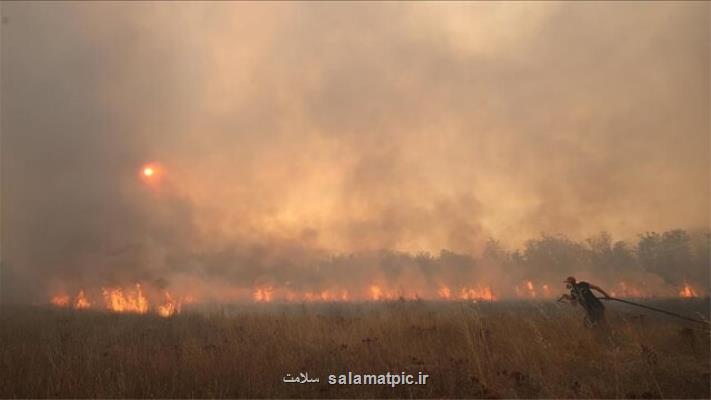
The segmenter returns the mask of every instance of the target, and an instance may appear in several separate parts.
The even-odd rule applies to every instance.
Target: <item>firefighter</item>
[[[583,281],[577,282],[575,278],[571,276],[564,281],[571,294],[563,294],[558,300],[559,302],[565,300],[574,306],[580,304],[586,312],[585,325],[591,327],[605,324],[605,308],[601,301],[593,294],[592,289],[602,294],[606,298],[610,298],[609,294],[599,287]]]

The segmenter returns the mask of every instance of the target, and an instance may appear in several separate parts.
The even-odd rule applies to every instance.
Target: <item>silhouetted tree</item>
[[[690,240],[689,236],[686,231],[678,229],[665,232],[661,234],[654,232],[650,232],[640,235],[637,251],[639,262],[643,269],[647,271],[658,275],[668,282],[674,284],[680,284],[684,278],[682,271],[689,271],[692,263]]]
[[[606,273],[617,273],[632,272],[638,269],[636,257],[633,250],[628,244],[623,241],[613,242],[611,235],[605,231],[586,240],[590,250],[590,258],[591,268],[595,271],[600,271]]]
[[[588,253],[583,245],[571,240],[564,236],[554,236],[544,234],[539,238],[530,240],[525,243],[523,254],[523,260],[527,270],[529,270],[533,276],[539,276],[542,274],[552,274],[547,277],[555,277],[566,276],[576,270],[587,269],[590,265]]]

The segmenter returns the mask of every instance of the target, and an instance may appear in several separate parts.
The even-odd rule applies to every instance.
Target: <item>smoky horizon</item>
[[[709,292],[709,253],[711,173],[710,28],[708,2],[534,3],[67,3],[3,2],[0,43],[1,239],[0,300],[6,303],[48,303],[57,295],[75,304],[80,290],[96,304],[116,290],[132,291],[138,283],[149,297],[173,296],[201,301],[327,300],[548,298],[562,292],[567,275],[598,283],[622,296],[707,296]]]

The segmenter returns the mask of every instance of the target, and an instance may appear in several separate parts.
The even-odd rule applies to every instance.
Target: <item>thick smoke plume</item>
[[[700,292],[708,292],[709,170],[709,3],[277,3],[6,3],[2,4],[1,58],[2,166],[2,298],[8,301],[44,301],[52,291],[135,283],[207,294],[251,293],[258,286],[304,291],[359,290],[378,284],[400,292],[432,292],[463,283],[493,285],[502,295],[514,293],[523,283],[557,285],[570,274],[614,285],[625,282],[663,293],[691,281]],[[161,179],[148,183],[139,173],[148,162],[161,166]]]

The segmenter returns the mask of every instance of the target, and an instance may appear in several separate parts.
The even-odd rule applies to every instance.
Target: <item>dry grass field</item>
[[[329,304],[271,304],[218,306],[189,310],[169,319],[151,315],[114,314],[4,305],[0,319],[0,398],[211,398],[216,397],[287,398],[382,398],[405,397],[512,398],[709,398],[709,332],[672,318],[644,313],[623,305],[608,305],[609,332],[592,330],[582,325],[582,310],[549,302],[499,302],[495,303],[398,301],[375,303]],[[431,376],[426,385],[400,386],[328,385],[327,375],[346,373],[426,372]],[[708,299],[658,301],[660,306],[686,313],[708,315]],[[320,378],[319,384],[283,383],[283,376],[301,372]]]

